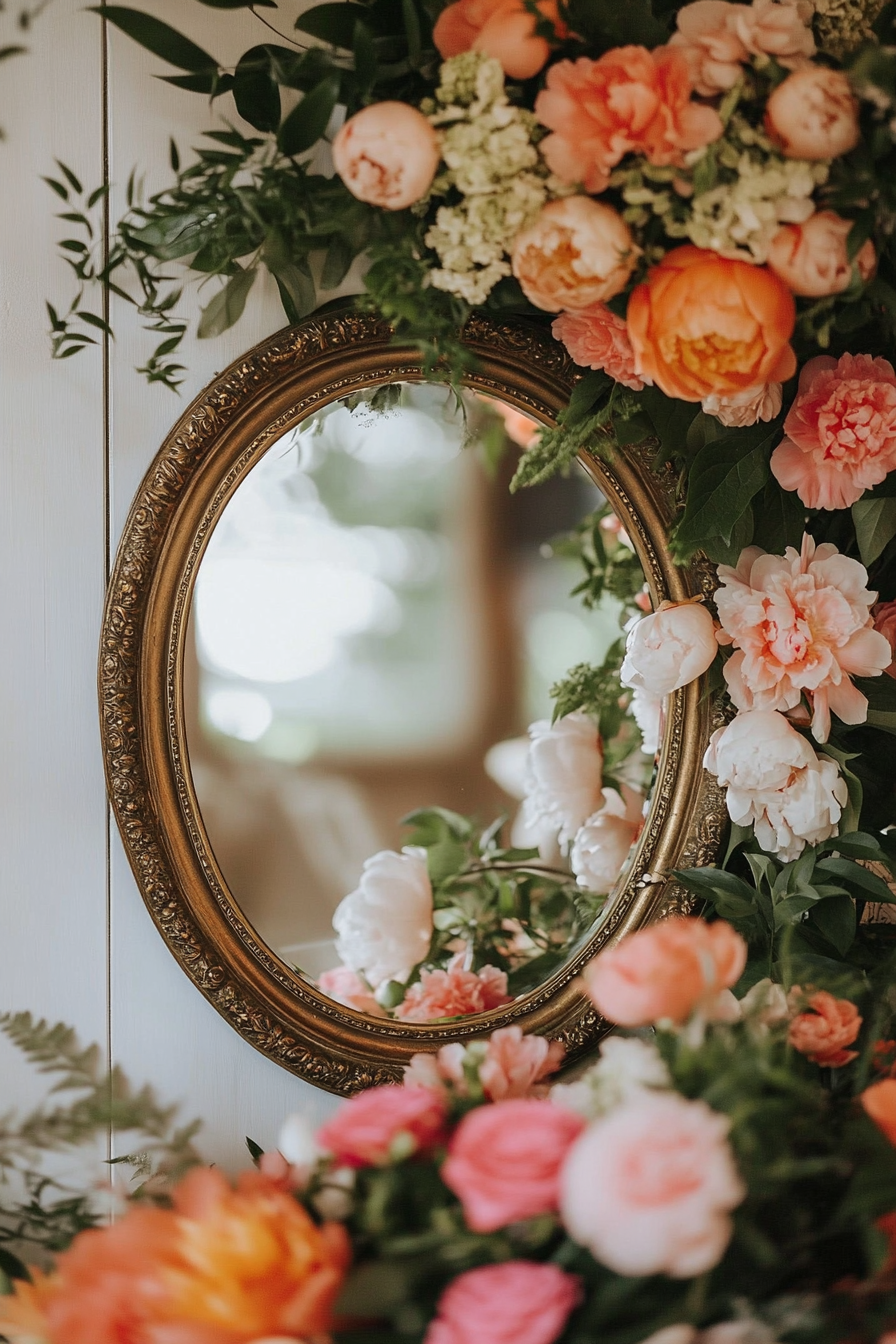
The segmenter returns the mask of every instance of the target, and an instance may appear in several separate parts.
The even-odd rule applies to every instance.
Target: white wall
[[[103,36],[100,20],[74,0],[56,0],[34,26],[31,53],[3,65],[0,119],[9,139],[0,148],[3,202],[0,231],[0,605],[4,640],[0,672],[0,1009],[25,1009],[74,1024],[85,1043],[96,1040],[135,1082],[151,1082],[165,1100],[181,1100],[184,1117],[204,1117],[203,1150],[210,1159],[231,1167],[245,1162],[244,1134],[268,1146],[286,1112],[300,1108],[321,1119],[335,1102],[263,1058],[232,1031],[179,970],[144,908],[107,811],[99,749],[95,669],[105,577],[132,495],[172,422],[214,374],[285,321],[270,287],[258,286],[238,327],[215,341],[184,343],[188,374],[179,399],[161,386],[148,386],[133,370],[153,349],[132,310],[117,300],[112,315],[116,336],[107,353],[91,349],[61,363],[50,362],[44,299],[68,306],[70,274],[57,257],[56,199],[40,179],[61,158],[90,186],[101,184],[108,161],[115,214],[131,167],[139,166],[151,191],[166,184],[169,134],[186,150],[214,119],[204,101],[152,78],[171,70],[114,30]],[[174,0],[134,0],[226,61],[265,34],[253,16]],[[35,1092],[35,1083],[4,1042],[0,1046],[0,1107],[22,1103]],[[194,290],[182,308],[194,319],[201,301]]]

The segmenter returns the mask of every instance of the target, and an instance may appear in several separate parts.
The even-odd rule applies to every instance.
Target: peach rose
[[[583,186],[588,193],[600,193],[608,187],[611,170],[629,151],[644,154],[652,165],[682,164],[684,153],[705,146],[723,135],[722,121],[714,109],[695,103],[686,58],[674,47],[661,47],[651,52],[640,46],[626,46],[609,51],[595,61],[584,57],[555,63],[547,72],[545,89],[536,97],[535,114],[553,132],[539,146],[549,169],[564,182]]]
[[[620,672],[622,686],[644,690],[652,697],[659,700],[693,681],[705,672],[716,658],[718,651],[713,618],[707,608],[699,602],[688,601],[679,603],[663,602],[657,611],[638,620],[629,631],[626,642],[626,653]]]
[[[821,160],[837,158],[847,153],[857,145],[860,137],[857,101],[848,78],[844,73],[822,66],[810,65],[792,72],[774,91],[767,102],[765,124],[769,135],[777,143],[786,158]]]
[[[630,296],[627,319],[638,374],[656,383],[667,396],[687,401],[701,401],[712,394],[728,397],[769,383],[787,381],[796,370],[796,358],[789,343],[795,323],[794,297],[779,278],[764,268],[688,245],[670,251]]]
[[[561,313],[552,324],[552,333],[555,339],[564,345],[574,362],[583,367],[604,371],[615,381],[632,390],[641,391],[645,385],[644,380],[637,375],[634,368],[634,356],[625,321],[612,312],[605,304],[600,302],[578,311]]]
[[[514,1098],[470,1111],[459,1125],[451,1141],[448,1158],[441,1170],[442,1180],[460,1198],[468,1226],[476,1232],[491,1232],[510,1224],[558,1209],[560,1170],[569,1148],[585,1126],[582,1118],[545,1100]]]
[[[663,1273],[675,1278],[691,1278],[712,1269],[723,1256],[732,1235],[730,1213],[746,1196],[727,1138],[730,1122],[701,1101],[690,1101],[674,1093],[644,1092],[590,1125],[570,1150],[562,1171],[561,1218],[571,1237],[588,1248],[598,1261],[622,1276],[644,1276]]]
[[[890,648],[892,657],[889,666],[883,670],[890,676],[896,678],[896,600],[882,603],[876,603],[871,609],[875,630],[886,638]]]
[[[321,974],[318,979],[318,987],[332,999],[359,1012],[374,1016],[383,1017],[387,1015],[370,990],[354,970],[346,966],[339,966]]]
[[[800,552],[789,546],[783,557],[770,555],[753,546],[742,551],[737,567],[718,566],[720,585],[714,596],[722,628],[716,638],[736,649],[722,669],[731,699],[739,710],[796,710],[804,693],[813,707],[812,732],[818,742],[828,740],[831,710],[846,724],[863,723],[867,717],[868,699],[853,685],[852,676],[878,676],[889,664],[892,655],[886,638],[873,629],[870,608],[877,594],[867,590],[867,571],[857,560],[841,555],[832,543],[817,545],[807,533]]]
[[[681,1025],[697,1010],[712,1015],[723,993],[738,981],[746,963],[747,948],[743,939],[724,921],[708,924],[698,918],[675,917],[636,932],[600,954],[584,969],[584,988],[600,1012],[610,1021],[625,1027],[649,1026],[666,1019]]]
[[[852,1001],[836,998],[826,991],[817,991],[807,1001],[808,1011],[801,1012],[791,1020],[788,1036],[789,1043],[812,1062],[825,1067],[840,1067],[857,1058],[857,1052],[844,1049],[856,1040],[863,1020]],[[792,991],[792,995],[799,995],[801,991]]]
[[[441,1095],[428,1089],[403,1087],[391,1084],[368,1089],[344,1102],[337,1112],[318,1132],[317,1141],[321,1148],[331,1153],[338,1164],[353,1167],[380,1166],[419,1151],[429,1151],[444,1138],[446,1115],[445,1102]]]
[[[493,966],[483,966],[478,973],[463,968],[464,953],[459,953],[452,960],[447,969],[422,970],[419,981],[409,987],[403,1000],[396,1009],[396,1017],[406,1021],[432,1021],[437,1019],[464,1016],[488,1011],[512,1001],[512,996],[507,993],[507,974]]]
[[[422,1344],[497,1344],[552,1344],[561,1334],[569,1316],[582,1297],[581,1281],[552,1264],[516,1260],[473,1269],[458,1276],[441,1295],[437,1305],[437,1315],[428,1328]]]
[[[730,427],[742,427],[772,420],[779,414],[782,404],[782,383],[775,382],[756,388],[751,388],[731,396],[720,396],[714,393],[702,400],[701,408],[705,414],[712,415],[724,425]]]
[[[801,501],[811,508],[834,509],[847,508],[896,468],[896,373],[887,359],[845,354],[838,359],[821,355],[807,362],[801,372],[797,395],[783,425],[786,438],[776,447],[770,462],[772,473],[784,489],[796,491]]]
[[[540,71],[550,55],[550,44],[544,37],[536,35],[537,20],[522,0],[457,0],[440,13],[433,30],[434,44],[444,60],[473,49],[497,60],[506,74],[514,79],[529,79]],[[557,38],[563,40],[568,34],[568,28],[560,17],[557,0],[537,0],[538,17],[552,23]]]
[[[388,210],[401,210],[420,200],[428,191],[439,165],[440,151],[438,135],[429,122],[417,109],[398,101],[385,101],[367,106],[345,122],[333,140],[332,153],[335,169],[351,193],[360,200]]]
[[[572,196],[550,202],[544,207],[531,225],[521,231],[514,241],[511,260],[513,273],[527,298],[537,307],[554,313],[562,309],[580,310],[613,297],[624,289],[639,253],[627,224],[612,207],[583,196]]]
[[[860,1103],[867,1114],[891,1143],[896,1145],[896,1079],[888,1078],[867,1087],[859,1096]],[[1,1321],[0,1328],[4,1328]]]
[[[851,283],[854,264],[863,282],[871,278],[876,266],[876,251],[870,239],[865,242],[852,262],[847,258],[846,240],[853,223],[829,210],[817,212],[802,224],[784,224],[772,238],[767,259],[768,267],[783,280],[794,294],[805,297],[826,297],[844,291]]]

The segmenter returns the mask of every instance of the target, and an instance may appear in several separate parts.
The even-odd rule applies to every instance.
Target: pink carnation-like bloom
[[[736,650],[724,665],[724,675],[732,701],[739,710],[795,710],[805,693],[813,706],[812,731],[817,741],[827,741],[832,710],[844,723],[859,724],[867,719],[868,699],[853,685],[852,676],[879,676],[891,662],[891,649],[885,637],[874,630],[870,609],[877,595],[866,588],[868,574],[862,563],[842,555],[832,543],[818,545],[806,534],[800,552],[789,546],[783,557],[768,554],[753,546],[742,551],[737,567],[718,566],[720,583],[714,597],[722,627],[716,637]]]
[[[554,1265],[518,1260],[478,1268],[462,1274],[451,1283],[439,1299],[436,1318],[428,1328],[423,1344],[498,1344],[552,1344],[560,1335],[570,1314],[582,1297],[580,1280]]]
[[[891,663],[883,670],[890,676],[896,679],[896,601],[877,603],[871,609],[875,630],[882,634],[887,640],[892,654]]]
[[[396,1016],[407,1021],[431,1021],[435,1019],[462,1016],[489,1011],[512,1001],[512,996],[507,993],[507,974],[494,966],[485,966],[478,973],[462,969],[463,952],[452,959],[447,969],[423,970],[419,981],[409,988],[402,1003],[396,1008]]]
[[[845,354],[838,359],[821,355],[809,361],[801,371],[797,396],[784,422],[785,438],[771,456],[771,471],[784,489],[796,491],[804,504],[809,508],[837,509],[850,507],[867,490],[880,483],[896,466],[896,373],[887,359]]]
[[[572,312],[563,312],[552,322],[552,333],[555,339],[562,343],[575,363],[583,367],[604,371],[617,382],[630,389],[640,392],[646,383],[634,370],[634,357],[626,322],[611,311],[606,304],[598,302],[584,309]]]
[[[337,1002],[369,1015],[383,1017],[387,1015],[371,991],[364,983],[356,972],[349,967],[342,965],[322,973],[318,979],[318,986],[326,994]]]
[[[449,1155],[441,1171],[443,1181],[460,1198],[468,1226],[476,1232],[491,1232],[512,1223],[557,1210],[561,1167],[569,1148],[586,1124],[581,1117],[546,1100],[514,1098],[470,1111],[459,1124],[450,1144]]]
[[[444,1046],[436,1053],[415,1053],[404,1071],[404,1086],[430,1087],[442,1092],[449,1086],[465,1094],[469,1091],[464,1067],[474,1060],[478,1077],[486,1096],[492,1101],[540,1095],[548,1089],[537,1086],[559,1068],[565,1056],[565,1048],[560,1042],[525,1034],[520,1026],[513,1026],[495,1031],[486,1042],[473,1042],[468,1056],[467,1049],[458,1042]]]
[[[407,1088],[396,1085],[385,1085],[368,1089],[344,1102],[338,1111],[318,1132],[317,1139],[320,1148],[331,1153],[338,1164],[353,1167],[384,1165],[393,1158],[395,1141],[400,1141],[404,1157],[413,1152],[430,1150],[444,1138],[446,1115],[445,1102],[441,1094],[421,1088]]]

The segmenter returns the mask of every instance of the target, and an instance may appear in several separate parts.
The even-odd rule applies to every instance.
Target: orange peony
[[[811,1061],[823,1067],[841,1067],[857,1057],[857,1052],[845,1048],[856,1040],[862,1024],[862,1018],[852,1001],[837,998],[826,991],[819,991],[809,996],[807,1004],[809,1011],[801,1012],[791,1021],[788,1038],[791,1045]],[[800,990],[794,990],[791,994],[799,994]]]
[[[896,1144],[896,1079],[888,1078],[867,1087],[861,1094],[859,1099],[863,1108],[869,1117],[878,1127],[891,1143]]]
[[[795,302],[784,282],[764,268],[722,257],[711,251],[688,245],[672,250],[632,292],[626,314],[638,375],[654,381],[667,396],[696,403],[713,394],[728,396],[772,382],[784,382],[794,374],[797,360],[789,343],[795,324]]]
[[[433,32],[434,44],[444,60],[473,49],[498,60],[505,74],[515,79],[528,79],[537,74],[545,64],[550,53],[550,46],[546,38],[536,35],[537,19],[523,0],[457,0],[439,14]],[[568,29],[560,17],[557,0],[538,0],[535,5],[541,18],[552,23],[558,39],[566,38]]]

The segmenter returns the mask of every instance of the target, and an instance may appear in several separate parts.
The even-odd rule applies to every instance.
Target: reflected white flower
[[[654,756],[659,748],[661,734],[664,700],[653,696],[642,687],[634,687],[629,708],[642,736],[641,751],[647,755]]]
[[[668,1089],[671,1085],[670,1074],[655,1045],[637,1037],[610,1036],[602,1043],[599,1061],[578,1080],[569,1084],[557,1084],[551,1089],[550,1096],[552,1101],[591,1120],[632,1099],[646,1089]]]
[[[633,845],[643,825],[643,795],[623,783],[621,794],[614,788],[603,788],[603,806],[590,816],[576,835],[570,858],[571,867],[576,876],[579,886],[597,894],[609,894],[615,886]]]
[[[333,926],[339,936],[336,945],[337,953],[345,964],[364,976],[375,988],[391,979],[406,980],[412,969],[428,953],[433,931],[433,899],[425,850],[407,846],[401,853],[382,851],[366,861],[358,888],[342,900],[333,917]]]
[[[652,697],[659,699],[688,684],[706,671],[715,658],[718,650],[713,619],[707,608],[697,601],[663,605],[655,612],[638,620],[629,630],[620,678],[624,686],[646,690]]]
[[[303,1113],[292,1113],[283,1123],[278,1136],[277,1149],[291,1166],[305,1169],[313,1166],[323,1152],[315,1140],[315,1128]]]
[[[577,711],[562,718],[553,725],[544,720],[533,723],[529,729],[531,743],[528,756],[526,786],[527,794],[523,807],[523,823],[533,833],[541,833],[542,828],[549,827],[557,832],[560,845],[567,848],[585,821],[600,806],[603,765],[603,750],[597,727],[589,715]]]

